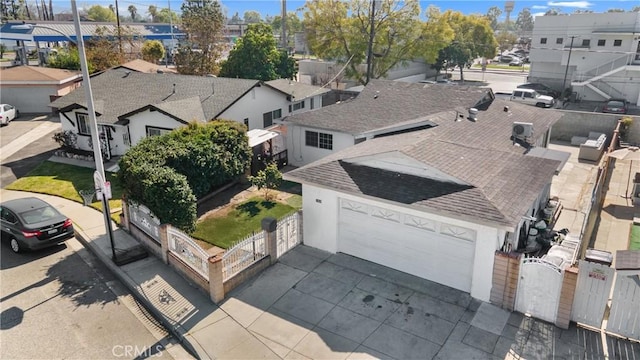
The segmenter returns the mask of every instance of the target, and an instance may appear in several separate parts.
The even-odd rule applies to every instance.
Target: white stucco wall
[[[343,133],[300,126],[293,124],[287,124],[287,141],[288,159],[290,164],[296,166],[303,166],[338,151],[354,145],[354,139],[352,135]],[[307,146],[305,144],[305,132],[306,130],[324,133],[333,135],[333,149],[331,150]]]
[[[157,111],[151,111],[147,110],[129,117],[128,129],[130,136],[132,146],[136,145],[141,140],[147,136],[146,132],[147,126],[150,126],[158,128],[174,129],[185,125],[185,124],[176,120]]]
[[[306,245],[318,248],[333,253],[337,252],[339,202],[339,198],[346,199],[381,207],[411,215],[466,228],[472,229],[476,231],[475,249],[471,295],[475,298],[485,301],[489,301],[493,272],[494,252],[501,247],[505,236],[505,231],[488,226],[416,210],[388,203],[336,192],[331,190],[303,184],[302,189],[303,194],[304,230],[303,238]],[[397,235],[402,238],[402,233]]]
[[[287,115],[289,102],[287,100],[286,95],[266,86],[260,86],[251,90],[229,108],[220,115],[219,118],[229,120],[233,120],[244,124],[244,118],[249,118],[249,130],[256,129],[263,129],[263,114],[270,111],[281,109],[283,117]]]

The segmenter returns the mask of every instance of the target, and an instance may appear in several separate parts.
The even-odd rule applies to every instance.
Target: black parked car
[[[524,89],[531,89],[536,90],[539,94],[544,95],[550,96],[554,98],[558,98],[560,96],[560,92],[544,84],[538,83],[526,83],[524,84],[518,85],[517,88]]]
[[[0,206],[0,218],[2,239],[10,241],[11,250],[17,253],[27,249],[35,250],[58,244],[74,236],[74,228],[70,219],[63,215],[51,205],[44,201],[34,197],[5,201]]]

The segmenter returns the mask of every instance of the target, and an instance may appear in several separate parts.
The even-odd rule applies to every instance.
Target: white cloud
[[[575,8],[586,9],[594,5],[591,3],[587,1],[549,1],[546,5],[553,7],[571,7]]]
[[[545,5],[534,5],[530,8],[535,9],[546,9],[549,7]]]

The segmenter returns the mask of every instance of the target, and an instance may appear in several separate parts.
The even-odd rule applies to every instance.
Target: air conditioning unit
[[[512,128],[512,136],[515,138],[523,139],[528,138],[533,136],[533,124],[531,123],[519,122],[514,122]]]

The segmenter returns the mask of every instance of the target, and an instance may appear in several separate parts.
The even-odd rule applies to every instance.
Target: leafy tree
[[[594,12],[593,10],[583,9],[577,9],[572,13],[577,14],[595,13]]]
[[[289,55],[287,50],[280,50],[279,53],[278,60],[276,63],[276,71],[279,77],[285,79],[294,79],[298,71],[298,65],[296,60]]]
[[[519,13],[517,17],[515,25],[516,25],[516,29],[520,31],[532,31],[533,29],[534,24],[534,20],[529,8],[523,8]]]
[[[544,16],[556,16],[562,14],[562,12],[560,9],[556,8],[549,8],[544,14]]]
[[[155,23],[157,22],[158,10],[156,6],[154,5],[149,5],[148,9],[147,11],[151,18],[151,22]]]
[[[629,11],[634,12],[640,12],[640,6],[635,6]]]
[[[218,61],[220,56],[223,30],[224,30],[224,16],[219,2],[215,0],[190,0],[183,2],[181,7],[182,13],[181,17],[183,30],[187,36],[186,40],[181,45],[175,57],[176,66],[179,73],[184,74],[201,75],[216,74],[218,69]]]
[[[277,189],[280,185],[282,181],[282,175],[278,168],[276,162],[271,162],[273,163],[268,164],[265,169],[261,170],[254,176],[249,176],[249,181],[260,190],[264,188],[264,196],[267,201],[272,200],[272,195],[271,190]]]
[[[124,55],[120,50],[120,45],[126,43],[132,48],[137,46],[134,40],[136,35],[133,29],[128,26],[122,26],[118,29],[111,29],[105,26],[98,26],[95,31],[96,36],[86,42],[86,48],[87,60],[92,62],[96,71],[102,71],[121,64],[126,61]],[[116,39],[115,41],[111,39]]]
[[[128,11],[130,14],[132,22],[133,21],[135,21],[137,17],[137,8],[133,5],[129,5],[128,7]]]
[[[155,63],[160,59],[164,58],[165,54],[165,50],[163,45],[161,41],[155,40],[149,40],[144,42],[141,50],[144,60],[149,61]]]
[[[50,56],[47,66],[53,68],[65,69],[72,70],[81,70],[79,55],[77,48],[74,47],[69,50],[58,49],[58,54]],[[87,58],[88,70],[89,73],[93,73],[96,71],[94,66],[92,62]]]
[[[127,198],[145,205],[164,222],[172,224],[186,231],[192,231],[196,221],[195,204],[196,200],[216,188],[236,178],[244,173],[250,163],[251,153],[246,135],[246,128],[237,122],[217,120],[204,124],[194,122],[161,136],[147,137],[133,147],[120,159],[118,177],[121,181]]]
[[[230,52],[227,60],[221,64],[220,76],[227,77],[235,77],[253,79],[257,79],[266,81],[281,78],[292,78],[295,73],[295,61],[289,58],[286,52],[282,53],[278,52],[272,30],[270,26],[264,23],[250,24],[244,35],[237,41],[235,46]]]
[[[367,76],[359,66],[367,61],[372,15],[374,27],[373,51],[371,78],[384,77],[391,68],[430,51],[424,44],[439,45],[435,52],[445,45],[440,41],[443,37],[438,33],[425,34],[419,18],[420,10],[419,1],[415,0],[400,1],[396,0],[371,1],[367,0],[351,0],[347,1],[331,0],[314,0],[306,2],[303,22],[309,47],[314,54],[322,58],[334,60],[339,63],[348,63],[345,74],[365,85]],[[372,4],[375,4],[375,13],[371,14]]]
[[[510,32],[502,31],[497,35],[496,34],[495,38],[499,45],[500,50],[501,54],[504,50],[508,50],[510,49],[517,43],[518,39],[516,35]]]
[[[245,11],[243,18],[245,23],[258,23],[262,21],[260,13],[256,11],[250,10],[249,11]]]
[[[607,13],[621,13],[626,11],[624,9],[616,8],[612,8],[607,10]]]
[[[7,48],[5,44],[4,43],[0,43],[0,59],[2,59],[4,58],[4,54],[7,50]]]
[[[298,32],[303,31],[303,27],[302,23],[300,19],[295,12],[288,12],[286,19],[287,41],[290,47],[294,46],[295,33]],[[271,22],[271,26],[273,30],[274,34],[280,34],[282,27],[282,17],[278,15],[273,17]]]
[[[497,30],[499,24],[498,21],[499,18],[502,13],[502,11],[499,7],[495,6],[493,6],[488,9],[486,16],[489,19],[491,28],[495,31],[496,30]]]
[[[93,5],[87,10],[87,14],[88,18],[94,21],[99,22],[115,22],[116,18],[115,13],[109,8],[98,5]]]
[[[171,11],[167,8],[162,8],[156,15],[156,19],[158,23],[166,23],[179,24],[181,23],[180,16],[175,12]]]
[[[494,56],[498,43],[494,36],[488,20],[484,17],[475,15],[470,15],[466,16],[459,12],[449,10],[444,14],[455,33],[454,41],[441,51],[439,57],[439,61],[445,63],[449,66],[458,66],[460,70],[460,78],[464,82],[464,76],[463,71],[466,64],[476,57],[485,57],[490,58]]]
[[[238,12],[235,12],[235,13],[232,17],[229,22],[231,24],[238,24],[243,23],[243,21],[240,17]]]

